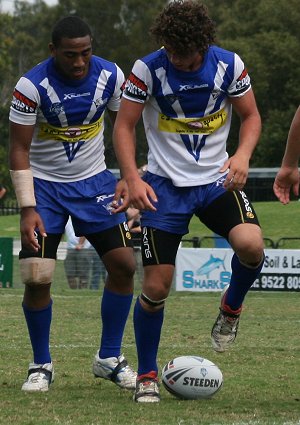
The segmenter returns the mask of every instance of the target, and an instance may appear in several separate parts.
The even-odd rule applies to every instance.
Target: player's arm
[[[120,109],[118,113],[113,132],[113,140],[116,156],[121,170],[121,174],[128,184],[130,199],[126,207],[128,207],[129,203],[139,210],[147,209],[155,211],[156,209],[151,201],[157,202],[156,196],[152,188],[140,178],[135,160],[136,146],[135,129],[137,124],[141,117],[144,107],[144,103],[137,102],[122,98]]]
[[[20,228],[22,241],[27,247],[36,251],[40,248],[35,236],[34,230],[38,227],[42,236],[46,236],[46,234],[42,220],[35,210],[36,202],[34,193],[33,178],[30,166],[29,154],[31,142],[34,130],[34,125],[23,125],[10,121],[10,135],[9,158],[9,163],[11,176],[17,199],[19,207],[21,208],[21,215]]]
[[[233,190],[242,190],[246,182],[248,175],[250,159],[259,139],[261,131],[261,118],[256,103],[253,91],[250,88],[243,96],[230,98],[233,108],[238,115],[240,119],[239,144],[234,155],[227,160],[220,171],[223,172],[229,169],[229,172],[225,181],[224,186],[226,189]]]
[[[293,118],[289,131],[284,155],[282,161],[281,167],[276,176],[273,187],[274,192],[281,203],[286,204],[290,202],[290,191],[292,188],[294,195],[299,196],[299,186],[300,178],[298,169],[298,165],[300,156],[300,106],[299,106]]]

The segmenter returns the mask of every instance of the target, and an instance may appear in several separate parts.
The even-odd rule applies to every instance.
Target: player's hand
[[[125,180],[121,179],[117,184],[116,186],[115,193],[112,203],[113,210],[111,211],[114,213],[118,213],[126,210],[129,206],[129,191],[128,186]]]
[[[285,205],[290,202],[290,190],[292,190],[295,196],[299,197],[299,186],[300,178],[299,174],[298,167],[293,168],[283,167],[278,171],[274,181],[273,188],[274,193],[280,202]]]
[[[246,183],[248,175],[249,165],[249,160],[241,155],[236,154],[229,158],[220,169],[218,172],[223,173],[228,169],[228,173],[224,182],[223,185],[225,189],[231,191],[238,190],[242,190]]]
[[[155,203],[158,201],[155,193],[151,186],[140,178],[136,179],[128,183],[129,187],[130,205],[139,210],[145,210],[156,211]]]
[[[20,228],[22,244],[29,249],[37,252],[41,248],[38,242],[36,233],[36,229],[38,229],[42,237],[47,237],[43,222],[39,214],[36,212],[34,207],[21,208]]]

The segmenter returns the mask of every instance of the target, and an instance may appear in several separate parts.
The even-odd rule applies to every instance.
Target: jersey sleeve
[[[228,89],[228,95],[231,97],[241,97],[251,89],[251,84],[250,77],[246,68],[241,58],[236,54],[234,56],[234,77],[232,82]]]
[[[117,74],[116,79],[115,89],[114,92],[107,105],[109,110],[114,111],[118,111],[120,106],[120,102],[122,94],[122,89],[124,85],[125,79],[123,71],[116,65]]]
[[[34,125],[36,121],[38,109],[40,102],[40,97],[39,93],[37,89],[31,81],[24,77],[21,77],[19,81],[18,81],[14,90],[11,105],[10,107],[9,120],[15,123],[23,125]]]
[[[123,95],[124,98],[140,103],[145,103],[152,91],[152,79],[151,74],[149,69],[143,61],[137,60],[134,65],[130,74],[125,84]]]

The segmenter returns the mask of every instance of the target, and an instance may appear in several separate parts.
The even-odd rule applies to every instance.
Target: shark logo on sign
[[[196,270],[196,274],[199,275],[206,275],[206,278],[209,278],[210,273],[216,269],[220,268],[222,266],[225,271],[226,269],[224,263],[226,256],[225,256],[223,260],[212,255],[211,255],[209,260]]]

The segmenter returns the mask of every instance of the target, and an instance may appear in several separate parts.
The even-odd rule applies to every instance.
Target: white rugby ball
[[[165,388],[173,395],[181,399],[205,399],[210,398],[222,387],[223,381],[223,376],[221,370],[214,363],[207,359],[201,357],[188,355],[190,356],[181,356],[173,359],[164,366],[162,370],[162,382]]]

